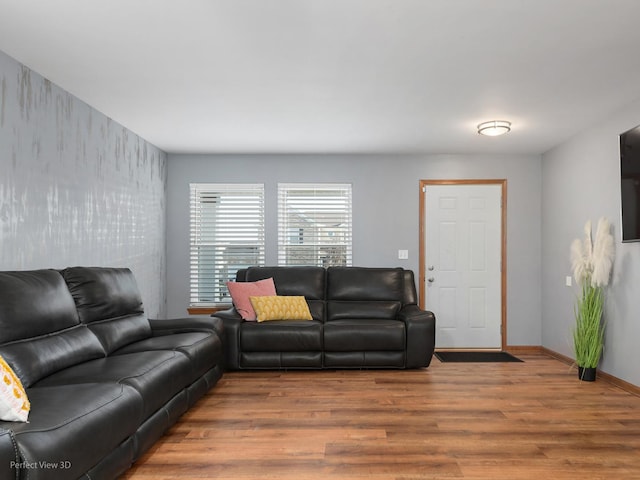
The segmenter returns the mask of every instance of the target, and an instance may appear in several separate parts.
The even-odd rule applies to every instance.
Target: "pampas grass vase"
[[[587,221],[584,228],[585,237],[582,241],[577,239],[572,242],[570,251],[573,274],[576,281],[581,288],[581,293],[576,302],[574,309],[576,323],[573,330],[573,344],[576,364],[579,368],[579,377],[583,380],[594,380],[595,376],[587,378],[587,374],[591,375],[597,367],[603,352],[605,326],[603,320],[603,311],[605,291],[609,281],[614,258],[614,240],[611,234],[611,226],[607,219],[601,218],[598,223],[594,242],[592,238],[592,228],[591,221]]]

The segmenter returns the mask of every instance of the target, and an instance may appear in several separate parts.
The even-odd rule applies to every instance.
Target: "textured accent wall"
[[[167,157],[164,152],[0,51],[0,270],[52,268],[80,265],[130,267],[135,273],[149,316],[163,315],[166,310],[166,271],[165,218]]]

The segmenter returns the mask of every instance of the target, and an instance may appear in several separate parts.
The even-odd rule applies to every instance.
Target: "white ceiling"
[[[70,0],[0,0],[0,49],[167,152],[214,153],[369,153],[373,152],[482,153],[542,153],[640,97],[640,0]],[[479,122],[494,119],[510,120],[514,127],[508,135],[496,138],[480,137],[474,130]]]

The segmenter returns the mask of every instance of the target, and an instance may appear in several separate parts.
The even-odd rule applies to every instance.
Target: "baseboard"
[[[566,364],[571,365],[575,365],[575,362],[573,358],[564,355],[552,350],[545,347],[540,347],[540,351],[541,353],[552,357]],[[600,373],[600,371],[597,372]]]
[[[568,365],[575,365],[574,359],[542,346],[506,346],[505,351],[514,355],[521,354],[521,355],[532,354],[543,354],[554,358]],[[598,378],[618,387],[636,396],[640,396],[640,387],[607,373],[597,369],[597,376]]]
[[[544,353],[541,346],[506,346],[505,351],[514,355],[521,354],[540,354]]]

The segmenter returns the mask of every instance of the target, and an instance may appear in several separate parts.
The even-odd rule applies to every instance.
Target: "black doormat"
[[[441,362],[521,362],[523,361],[506,352],[455,351],[448,352],[436,352],[435,355]]]

